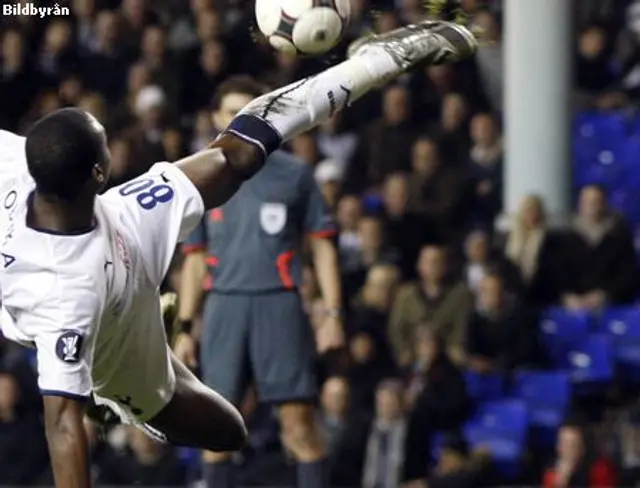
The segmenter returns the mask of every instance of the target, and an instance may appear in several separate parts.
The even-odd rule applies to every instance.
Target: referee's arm
[[[199,309],[203,295],[203,283],[207,273],[206,256],[207,239],[204,218],[189,236],[182,246],[182,251],[184,255],[184,259],[181,276],[180,285],[179,319],[184,322],[190,322],[195,318]]]
[[[342,300],[341,277],[339,266],[339,257],[334,238],[337,233],[337,227],[334,219],[314,178],[311,170],[305,171],[301,187],[305,210],[304,225],[306,234],[310,237],[310,246],[314,267],[326,310],[327,316],[323,324],[322,331],[318,331],[318,345],[320,352],[344,346],[344,333],[342,321],[342,313],[343,307]]]
[[[205,221],[201,220],[198,226],[183,244],[182,251],[185,256],[181,272],[178,309],[178,316],[180,323],[180,329],[175,337],[173,348],[178,359],[191,368],[196,368],[198,364],[196,350],[196,344],[192,334],[192,323],[198,312],[203,298],[203,284],[207,273],[206,256],[206,247],[207,243]]]

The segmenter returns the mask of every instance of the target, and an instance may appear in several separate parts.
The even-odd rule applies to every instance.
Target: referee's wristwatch
[[[179,322],[178,331],[179,333],[190,334],[192,330],[192,326],[193,326],[192,320],[180,320]]]
[[[342,309],[338,308],[329,308],[324,310],[325,316],[326,316],[331,318],[342,319],[344,314],[343,313]]]

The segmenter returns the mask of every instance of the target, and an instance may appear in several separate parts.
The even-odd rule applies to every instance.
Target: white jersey
[[[2,167],[6,161],[24,160],[24,150],[17,139],[12,147],[22,152],[9,156],[5,145],[0,147],[0,190],[2,233],[0,269],[0,284],[2,299],[2,332],[8,339],[37,348],[39,387],[44,394],[86,398],[93,391],[99,398],[123,407],[141,421],[150,419],[168,402],[173,393],[175,378],[168,355],[159,299],[159,287],[170,265],[176,244],[187,236],[203,216],[204,208],[200,193],[181,170],[169,163],[157,163],[147,173],[96,198],[94,227],[86,232],[72,235],[52,233],[27,226],[26,219],[35,185],[24,169],[13,173]],[[7,135],[0,133],[0,144]]]

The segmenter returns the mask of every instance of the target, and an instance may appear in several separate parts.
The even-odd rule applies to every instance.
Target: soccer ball
[[[325,53],[335,46],[340,40],[348,23],[350,11],[350,0],[255,0],[255,11],[258,27],[276,50],[290,54],[296,54],[317,55]]]

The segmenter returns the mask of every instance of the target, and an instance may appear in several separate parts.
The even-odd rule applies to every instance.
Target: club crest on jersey
[[[130,269],[131,262],[128,250],[124,239],[120,232],[116,231],[115,234],[115,240],[117,252],[119,257],[124,264],[127,271]]]
[[[66,331],[57,339],[55,351],[58,358],[65,363],[74,364],[79,362],[81,349],[83,341],[83,337],[79,333],[72,331]]]
[[[287,221],[287,208],[285,204],[281,203],[263,203],[260,209],[260,224],[265,233],[272,235],[278,234],[284,228]]]

